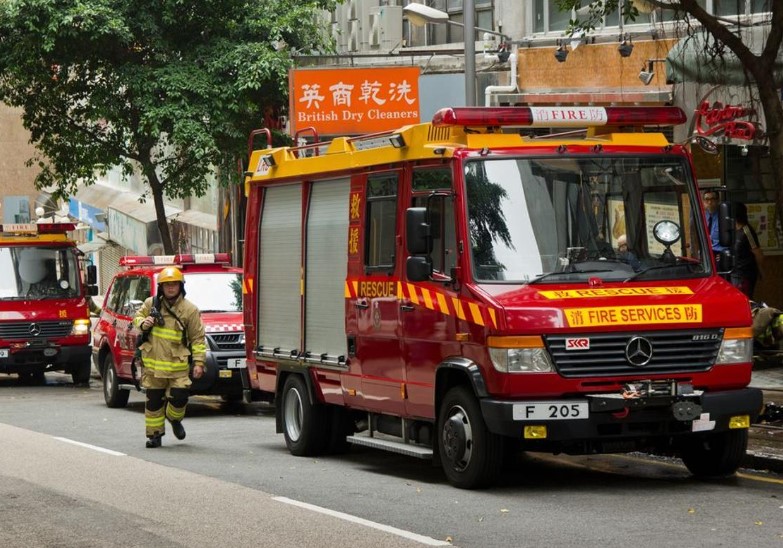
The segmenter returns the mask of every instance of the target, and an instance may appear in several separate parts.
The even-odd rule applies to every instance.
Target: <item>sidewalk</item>
[[[749,433],[748,455],[744,467],[761,470],[767,470],[779,473],[783,472],[783,421],[776,421],[771,424],[762,423],[751,427]],[[783,406],[783,367],[779,366],[753,370],[750,386],[763,390],[765,404],[772,403]],[[781,430],[773,429],[780,426]]]

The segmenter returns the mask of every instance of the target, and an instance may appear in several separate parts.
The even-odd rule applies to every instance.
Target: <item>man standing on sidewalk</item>
[[[146,448],[156,448],[162,446],[162,437],[165,433],[165,420],[169,419],[175,436],[182,441],[186,434],[182,422],[188,400],[191,383],[189,376],[189,365],[193,363],[193,377],[197,379],[202,377],[205,371],[206,347],[204,329],[198,308],[185,297],[184,276],[177,267],[166,267],[158,275],[158,290],[156,296],[147,298],[133,320],[135,326],[141,329],[144,341],[140,347],[143,370],[141,384],[146,390],[145,418],[147,441]]]

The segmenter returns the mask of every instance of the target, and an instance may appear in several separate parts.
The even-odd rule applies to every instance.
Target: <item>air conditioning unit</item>
[[[348,51],[348,47],[350,35],[350,26],[347,16],[348,6],[344,5],[340,5],[335,9],[334,14],[335,22],[332,26],[332,37],[334,38],[336,50],[337,53],[344,53]]]
[[[373,49],[384,51],[390,51],[401,46],[402,40],[403,13],[401,6],[385,6],[372,9],[370,13],[369,46]]]
[[[361,38],[361,28],[360,21],[356,20],[349,21],[350,26],[350,30],[348,42],[348,51],[353,52],[357,52],[360,50]]]

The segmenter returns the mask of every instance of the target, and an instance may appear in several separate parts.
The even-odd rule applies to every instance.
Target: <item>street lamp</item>
[[[403,12],[413,26],[423,26],[428,23],[437,24],[450,24],[462,27],[466,29],[473,29],[469,32],[464,32],[465,56],[465,94],[466,106],[475,106],[476,100],[475,33],[477,31],[499,36],[505,41],[509,40],[507,36],[499,32],[475,26],[475,15],[474,0],[464,0],[463,4],[464,24],[450,20],[448,14],[440,10],[418,3],[410,3],[403,7]]]

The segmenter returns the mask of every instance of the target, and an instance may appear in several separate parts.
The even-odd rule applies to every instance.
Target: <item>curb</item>
[[[748,451],[744,460],[741,466],[743,468],[757,470],[764,470],[779,473],[783,473],[783,458],[768,453],[753,451]]]

